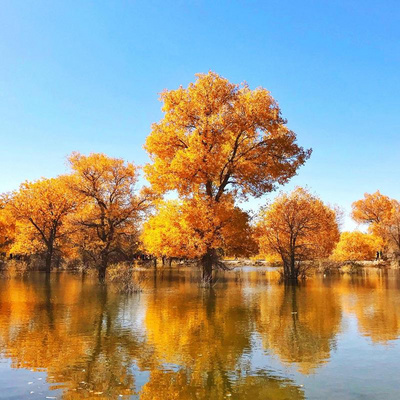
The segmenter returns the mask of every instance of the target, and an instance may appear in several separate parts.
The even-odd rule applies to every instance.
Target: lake
[[[243,268],[220,274],[214,287],[210,289],[200,288],[198,271],[188,269],[141,272],[143,292],[124,295],[109,287],[100,286],[93,277],[54,272],[48,280],[44,274],[35,273],[23,278],[0,278],[0,399],[44,399],[52,398],[75,399],[288,399],[400,399],[400,271],[365,270],[358,275],[317,276],[296,287],[286,287],[278,283],[273,272],[265,269]]]

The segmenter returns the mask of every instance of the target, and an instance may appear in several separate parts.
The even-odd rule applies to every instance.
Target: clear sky
[[[351,202],[362,197],[363,193],[378,190],[390,196],[400,198],[400,1],[371,0],[213,1],[190,0],[180,1],[82,1],[2,0],[0,9],[0,192],[16,189],[22,181],[54,176],[66,171],[65,156],[75,150],[83,153],[101,152],[143,164],[148,160],[142,146],[151,124],[162,117],[157,93],[193,82],[195,73],[212,70],[236,83],[247,81],[251,88],[262,86],[268,89],[279,103],[290,128],[296,132],[301,145],[313,148],[313,156],[284,190],[289,190],[295,185],[307,185],[325,201],[350,209]],[[347,218],[345,228],[354,228],[354,224]],[[248,203],[245,207],[258,207],[258,201]]]

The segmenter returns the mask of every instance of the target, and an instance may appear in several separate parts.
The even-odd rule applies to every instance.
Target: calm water
[[[100,287],[94,279],[64,274],[53,274],[49,282],[39,273],[23,279],[0,279],[0,399],[41,399],[48,398],[81,399],[129,398],[136,399],[375,399],[400,399],[400,273],[371,271],[360,276],[322,277],[309,280],[306,285],[296,288],[279,286],[268,271],[245,269],[221,276],[213,291],[198,287],[196,271],[149,272],[142,293],[128,296]]]

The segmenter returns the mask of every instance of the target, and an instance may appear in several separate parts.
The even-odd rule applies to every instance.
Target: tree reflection
[[[295,365],[302,374],[312,373],[330,358],[344,318],[357,317],[359,331],[377,343],[385,343],[400,336],[400,279],[389,279],[383,274],[374,274],[310,280],[304,288],[262,282],[267,276],[250,274],[240,276],[226,274],[215,290],[203,290],[194,283],[192,272],[188,274],[167,272],[146,281],[147,288],[141,295],[122,296],[91,281],[56,273],[48,280],[36,273],[27,279],[12,279],[0,281],[0,357],[11,359],[12,367],[46,371],[48,383],[52,389],[61,388],[65,399],[96,398],[112,399],[122,396],[146,399],[217,399],[227,397],[234,399],[301,399],[305,397],[303,390],[283,372],[279,373],[270,367],[271,358],[258,354],[259,343],[286,365]]]
[[[400,277],[398,273],[388,279],[388,272],[380,271],[369,271],[369,273],[363,276],[348,276],[341,279],[337,289],[341,294],[344,300],[345,309],[350,313],[356,315],[359,329],[362,334],[368,337],[375,343],[385,344],[392,340],[396,340],[400,335]]]
[[[277,377],[266,371],[259,371],[257,375],[252,375],[242,376],[235,374],[230,375],[231,382],[227,388],[220,385],[199,385],[193,378],[193,374],[184,368],[177,371],[156,370],[151,372],[151,377],[140,393],[140,400],[171,399],[175,400],[206,399],[214,400],[225,398],[235,399],[268,400],[282,400],[287,399],[296,400],[305,399],[304,393],[302,389],[294,385],[293,381]]]
[[[140,339],[130,329],[122,329],[118,316],[118,301],[117,297],[109,298],[105,289],[98,288],[75,279],[68,279],[62,282],[57,279],[36,282],[36,290],[32,291],[31,283],[11,281],[1,291],[0,305],[8,304],[6,300],[9,296],[15,296],[22,301],[13,301],[11,308],[13,312],[1,312],[0,329],[1,347],[6,357],[11,358],[13,368],[26,368],[47,371],[49,382],[52,388],[63,387],[65,398],[87,397],[96,392],[107,398],[118,397],[119,394],[132,394],[134,387],[134,376],[130,369],[132,359],[140,350]],[[32,297],[26,293],[36,293]],[[17,303],[17,313],[14,312]]]
[[[108,291],[104,287],[64,275],[53,275],[49,281],[38,276],[27,280],[12,280],[0,282],[0,338],[1,354],[11,359],[12,367],[47,371],[47,379],[51,389],[62,389],[64,399],[95,398],[107,399],[136,396],[142,399],[218,399],[228,395],[232,398],[271,399],[304,399],[304,393],[293,381],[276,376],[269,371],[251,369],[248,356],[252,350],[251,336],[254,328],[253,314],[243,297],[240,285],[215,291],[204,291],[184,279],[174,283],[174,290],[166,290],[161,281],[162,290],[155,290],[146,295],[127,298]],[[136,369],[149,372],[148,378],[142,387],[138,387]],[[136,320],[142,314],[146,305],[142,328],[138,325]]]
[[[220,399],[226,396],[235,399],[243,398],[248,399],[304,399],[304,392],[291,381],[279,378],[266,371],[251,374],[248,357],[252,349],[251,337],[254,325],[253,316],[239,286],[235,285],[226,290],[220,287],[217,291],[188,290],[186,286],[181,286],[177,291],[157,293],[148,300],[145,323],[148,335],[148,344],[154,348],[155,360],[158,360],[158,365],[153,367],[149,380],[141,391],[141,399]]]
[[[256,314],[257,328],[261,335],[265,349],[273,352],[278,355],[283,362],[296,364],[301,373],[310,373],[323,362],[329,359],[331,351],[335,344],[335,336],[339,330],[341,319],[341,308],[338,300],[330,289],[322,286],[314,286],[310,284],[305,288],[298,286],[272,286],[265,292],[260,295],[260,307]]]

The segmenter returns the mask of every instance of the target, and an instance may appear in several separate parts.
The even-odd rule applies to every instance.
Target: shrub
[[[20,260],[13,259],[9,260],[4,264],[2,269],[5,274],[10,277],[15,276],[22,276],[32,270],[31,266],[24,260]]]
[[[118,291],[125,293],[134,293],[142,291],[142,284],[144,280],[144,275],[134,276],[133,267],[132,263],[117,263],[109,266],[107,270],[107,280],[113,284],[114,284]]]

